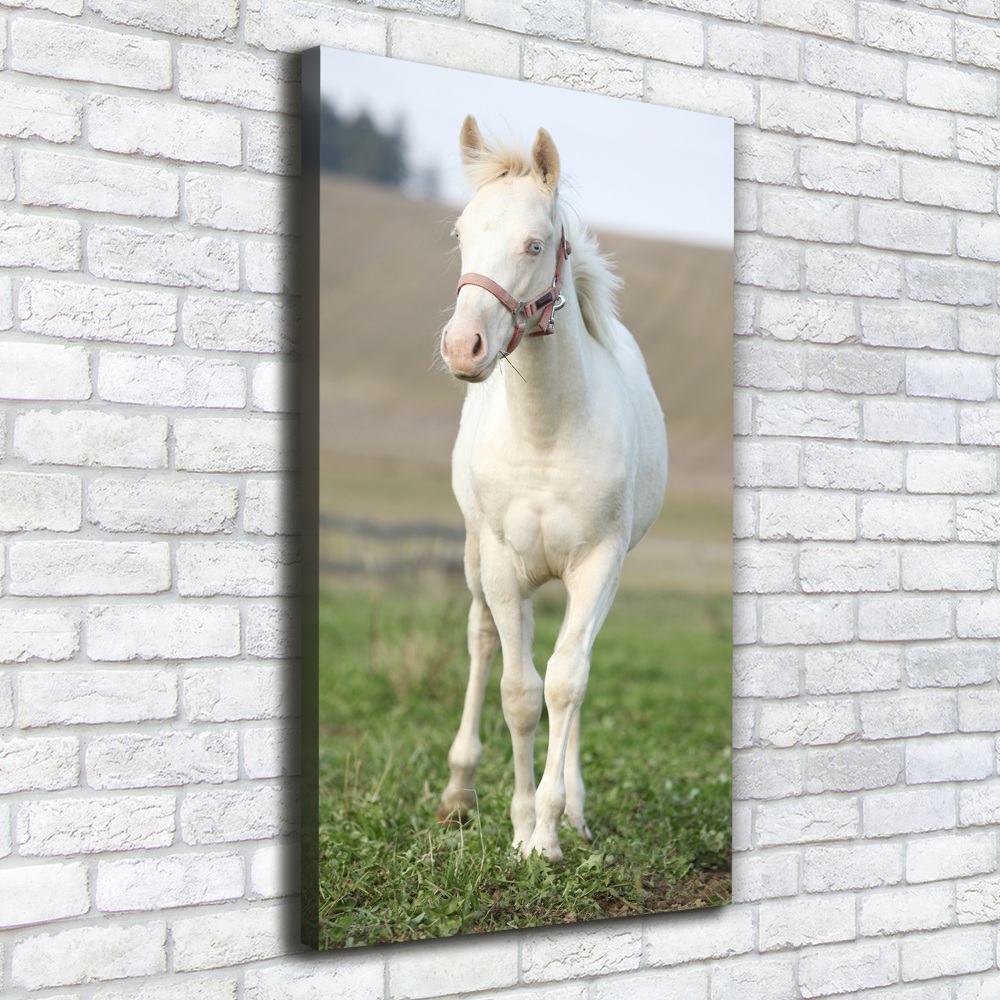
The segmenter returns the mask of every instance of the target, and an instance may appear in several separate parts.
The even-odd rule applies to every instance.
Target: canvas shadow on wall
[[[303,54],[303,679],[302,936],[311,947],[333,949],[719,905],[730,901],[732,299],[733,132],[732,120],[379,57],[319,48]],[[669,475],[664,496],[643,368],[636,366],[631,337],[641,350],[669,435]],[[516,300],[539,300],[537,315],[512,313],[490,281],[458,279],[470,271],[507,286]],[[662,496],[662,510],[624,561],[616,596],[599,632],[622,553],[643,532]],[[623,283],[616,299],[625,334],[612,317],[604,254]],[[543,298],[556,277],[566,305],[553,313]],[[564,574],[535,591],[531,621],[523,598],[545,576]],[[456,492],[452,488],[452,450],[462,420]],[[466,694],[470,673],[483,677],[482,718],[477,692]],[[493,153],[508,146],[521,152],[501,162]],[[551,319],[551,336],[532,335]],[[531,746],[532,715],[542,714]]]

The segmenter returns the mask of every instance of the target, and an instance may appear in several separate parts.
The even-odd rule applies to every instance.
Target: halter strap
[[[527,335],[531,337],[545,336],[554,332],[553,312],[562,306],[563,302],[561,295],[563,263],[571,255],[571,248],[562,229],[556,259],[555,274],[550,288],[534,299],[522,302],[517,300],[500,285],[487,276],[474,272],[467,272],[460,277],[455,295],[466,285],[477,285],[494,295],[512,315],[514,322],[514,331],[504,353],[511,354],[519,343],[533,317],[539,313],[537,328]],[[519,316],[524,318],[520,323]]]

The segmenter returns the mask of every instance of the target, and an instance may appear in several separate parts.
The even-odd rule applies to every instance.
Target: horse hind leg
[[[580,736],[581,714],[578,710],[572,721],[568,738],[564,772],[566,801],[563,821],[575,830],[589,842],[594,838],[584,818],[585,791],[580,762]]]

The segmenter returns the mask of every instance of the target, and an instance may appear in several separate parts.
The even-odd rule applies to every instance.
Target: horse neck
[[[555,314],[555,332],[549,335],[535,338],[525,337],[511,361],[514,371],[506,372],[504,380],[511,420],[519,432],[542,443],[552,440],[567,422],[574,422],[589,409],[590,384],[587,353],[583,339],[588,336],[573,285],[571,273],[565,273],[563,279],[564,307]]]

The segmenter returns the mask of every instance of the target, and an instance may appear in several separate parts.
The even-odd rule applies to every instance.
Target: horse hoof
[[[461,806],[446,808],[442,803],[437,810],[437,818],[439,822],[447,826],[466,826],[470,822],[471,814],[468,810]]]

